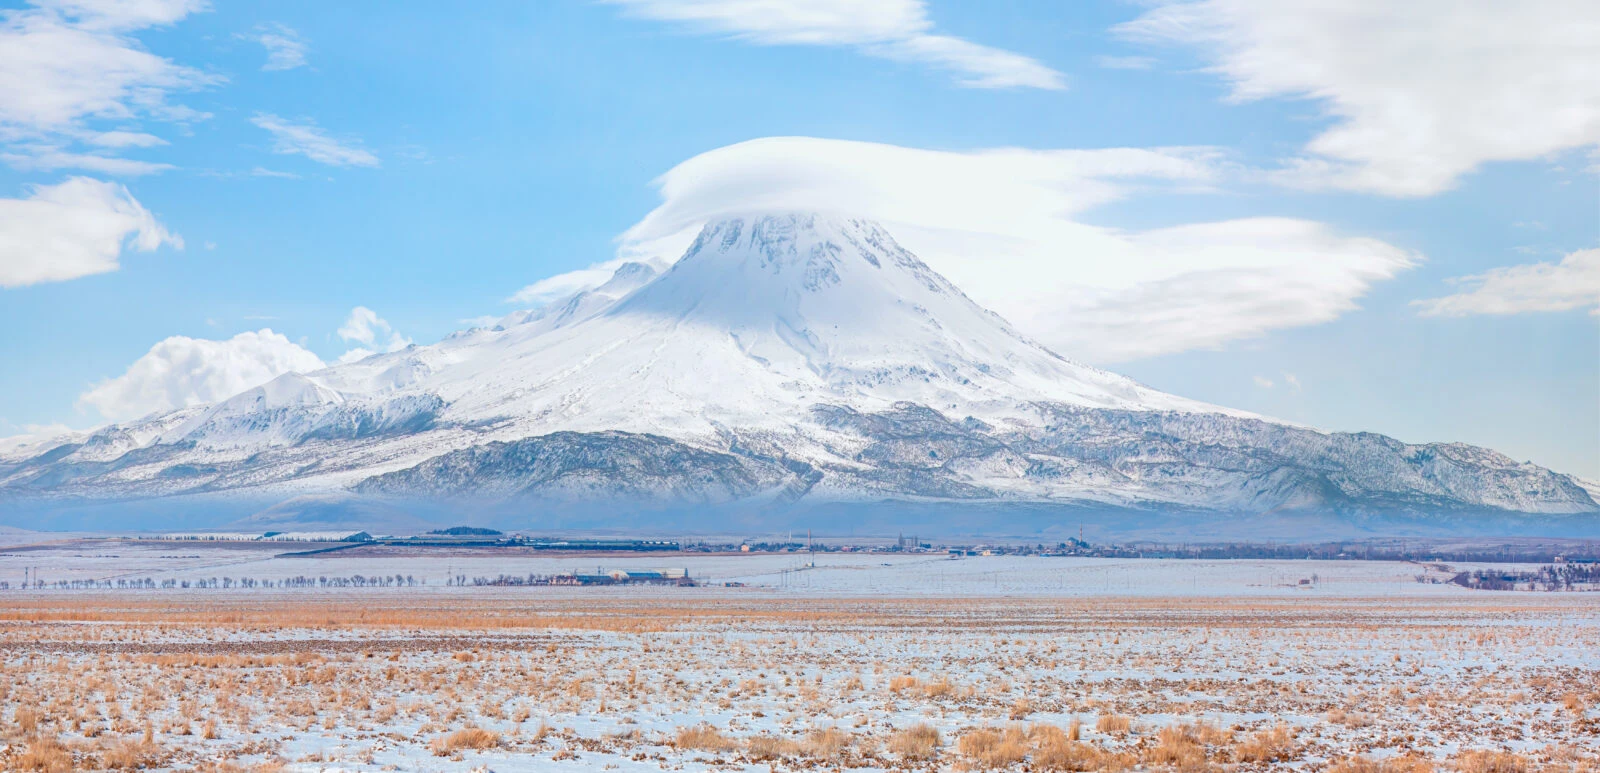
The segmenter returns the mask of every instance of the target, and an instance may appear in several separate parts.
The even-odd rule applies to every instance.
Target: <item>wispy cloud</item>
[[[1438,298],[1418,300],[1412,302],[1422,316],[1510,315],[1524,313],[1569,311],[1588,308],[1592,314],[1600,315],[1600,249],[1587,249],[1569,253],[1559,263],[1543,262],[1498,268],[1479,274],[1454,278],[1446,281],[1466,288],[1461,292]]]
[[[362,148],[355,142],[337,140],[310,120],[291,121],[269,113],[258,113],[252,119],[252,123],[272,134],[275,140],[274,151],[281,154],[299,154],[323,164],[342,167],[349,166],[376,167],[380,165],[377,156]]]
[[[935,32],[923,0],[876,0],[867,4],[853,0],[604,0],[625,7],[628,13],[637,17],[684,24],[697,31],[731,37],[757,45],[796,45],[849,46],[869,56],[924,64],[955,73],[958,84],[974,88],[1021,88],[1062,89],[1066,86],[1064,75],[1030,57]]]
[[[93,133],[86,138],[90,144],[108,148],[126,148],[133,147],[144,148],[167,145],[167,141],[159,137],[147,133],[115,130]]]
[[[22,167],[21,157],[40,156],[29,168],[88,168],[115,174],[144,174],[167,166],[132,161],[120,166],[96,160],[101,154],[80,154],[70,149],[78,142],[102,149],[155,146],[164,142],[148,133],[124,130],[98,131],[100,123],[126,126],[144,120],[183,123],[207,118],[207,114],[168,101],[172,95],[218,84],[224,79],[149,52],[133,35],[139,31],[176,22],[206,7],[205,2],[178,0],[150,0],[134,3],[92,2],[40,2],[31,7],[0,11],[0,143],[10,144],[8,163]]]
[[[288,172],[273,170],[257,166],[250,171],[251,176],[260,177],[291,179],[301,179],[300,175]]]
[[[174,165],[128,159],[97,153],[73,153],[54,148],[29,147],[22,152],[0,152],[0,160],[16,169],[35,171],[53,171],[63,169],[75,169],[116,176],[141,176],[174,169]]]
[[[1098,56],[1094,59],[1098,66],[1108,69],[1133,70],[1151,70],[1157,62],[1155,58],[1144,56]]]
[[[307,66],[308,44],[297,31],[286,25],[274,22],[269,24],[258,25],[251,33],[240,37],[257,42],[267,50],[267,61],[260,67],[264,71],[282,71]]]
[[[1461,177],[1487,162],[1538,159],[1564,150],[1600,147],[1600,45],[1600,4],[1578,0],[1532,0],[1516,3],[1461,3],[1448,0],[1346,0],[1335,3],[1300,3],[1277,0],[1158,0],[1154,7],[1116,30],[1123,38],[1143,42],[1179,44],[1196,50],[1232,87],[1231,99],[1240,102],[1279,97],[1313,100],[1332,121],[1277,175],[1278,182],[1307,188],[1339,188],[1397,196],[1427,196],[1452,188]]]

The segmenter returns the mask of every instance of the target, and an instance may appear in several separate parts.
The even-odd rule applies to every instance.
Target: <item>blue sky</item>
[[[854,3],[726,0],[358,5],[153,0],[138,13],[113,2],[5,4],[0,60],[0,435],[92,425],[217,394],[351,351],[434,341],[474,319],[506,314],[523,287],[571,287],[620,253],[667,258],[679,227],[739,203],[754,168],[782,202],[810,202],[803,179],[825,169],[828,200],[856,201],[977,298],[1061,351],[1184,395],[1335,430],[1373,430],[1413,442],[1464,440],[1571,473],[1600,477],[1600,252],[1600,185],[1594,172],[1600,117],[1593,7],[1552,1],[1472,24],[1426,26],[1424,10],[1353,1],[1338,20],[1255,0],[1192,3],[884,2],[866,19]],[[973,238],[957,248],[939,232],[947,209],[984,210],[951,226]],[[749,142],[774,137],[817,138],[800,145]]]

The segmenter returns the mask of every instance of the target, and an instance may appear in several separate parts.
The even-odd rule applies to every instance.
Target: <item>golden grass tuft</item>
[[[1008,713],[1009,720],[1023,720],[1033,713],[1033,707],[1031,702],[1025,698],[1020,698],[1013,704]]]
[[[988,729],[977,729],[962,735],[957,741],[957,751],[970,762],[984,769],[1000,769],[1022,761],[1026,758],[1031,749],[1028,737],[1018,728],[1008,728],[1003,731]]]
[[[724,735],[716,728],[708,724],[697,725],[679,728],[672,742],[673,746],[678,749],[723,752],[731,751],[739,747],[737,740]]]
[[[20,707],[16,709],[14,716],[14,722],[19,730],[25,734],[34,734],[37,730],[40,719],[38,712],[28,707]]]
[[[930,760],[937,756],[942,739],[938,730],[926,723],[920,723],[896,732],[889,738],[888,747],[890,752],[908,760]]]
[[[1526,773],[1529,769],[1529,761],[1521,755],[1507,751],[1489,750],[1468,750],[1462,752],[1451,760],[1452,768],[1459,773]]]
[[[769,761],[798,756],[803,752],[801,745],[791,740],[767,734],[761,734],[749,738],[746,743],[746,756],[753,761]]]
[[[827,760],[839,760],[847,757],[854,744],[854,737],[848,732],[833,728],[828,728],[813,731],[807,736],[803,746],[805,753],[812,758]]]
[[[1114,714],[1103,714],[1097,718],[1095,729],[1098,733],[1114,735],[1125,735],[1131,731],[1132,721],[1130,717]]]
[[[140,740],[121,740],[109,744],[99,755],[100,761],[104,767],[112,769],[134,769],[153,766],[159,763],[163,756],[160,747],[154,743],[147,728],[146,736]]]
[[[1403,755],[1379,761],[1363,756],[1358,755],[1334,761],[1327,769],[1327,773],[1433,773],[1434,765],[1430,760],[1410,755]]]
[[[470,749],[479,751],[494,748],[500,745],[501,737],[499,733],[476,727],[467,727],[455,731],[446,736],[435,737],[428,745],[429,750],[436,756],[448,756],[462,750]]]
[[[1036,768],[1047,771],[1113,771],[1126,769],[1131,763],[1127,756],[1109,754],[1089,744],[1080,742],[1077,735],[1078,724],[1074,722],[1073,726],[1065,731],[1052,725],[1036,724],[1030,728],[1029,735],[1034,745],[1031,760]]]
[[[1171,726],[1161,729],[1157,736],[1157,743],[1143,751],[1143,760],[1148,763],[1180,771],[1203,771],[1208,769],[1209,765],[1206,748],[1196,732],[1192,728],[1183,726]]]
[[[1236,760],[1244,762],[1271,762],[1284,761],[1290,758],[1298,748],[1295,739],[1295,732],[1288,726],[1281,723],[1271,728],[1261,730],[1253,734],[1235,748],[1234,752]]]
[[[57,738],[49,736],[37,736],[28,740],[25,749],[14,761],[16,769],[27,771],[42,771],[46,773],[66,773],[75,769],[72,755]]]

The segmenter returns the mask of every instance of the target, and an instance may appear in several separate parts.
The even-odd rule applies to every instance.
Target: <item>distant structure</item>
[[[143,538],[174,541],[257,541],[290,542],[369,542],[375,538],[365,531],[356,532],[344,531],[312,531],[278,532],[263,532],[189,532],[169,533]]]
[[[686,567],[672,569],[642,570],[613,570],[609,572],[598,570],[592,574],[577,573],[551,576],[546,584],[564,586],[625,585],[652,585],[695,586],[696,582],[690,576]]]

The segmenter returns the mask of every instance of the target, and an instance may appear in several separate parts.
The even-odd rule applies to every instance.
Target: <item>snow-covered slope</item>
[[[48,443],[32,441],[0,452],[0,498],[139,497],[200,492],[271,492],[284,495],[346,491],[411,497],[476,496],[715,503],[862,500],[1044,502],[1255,513],[1281,510],[1387,512],[1481,511],[1580,514],[1599,510],[1589,492],[1569,477],[1460,445],[1411,446],[1377,435],[1326,434],[1170,395],[1051,353],[975,303],[870,222],[829,215],[787,214],[732,217],[708,224],[683,258],[665,271],[627,263],[603,286],[441,341],[308,374],[289,374],[224,401]]]

